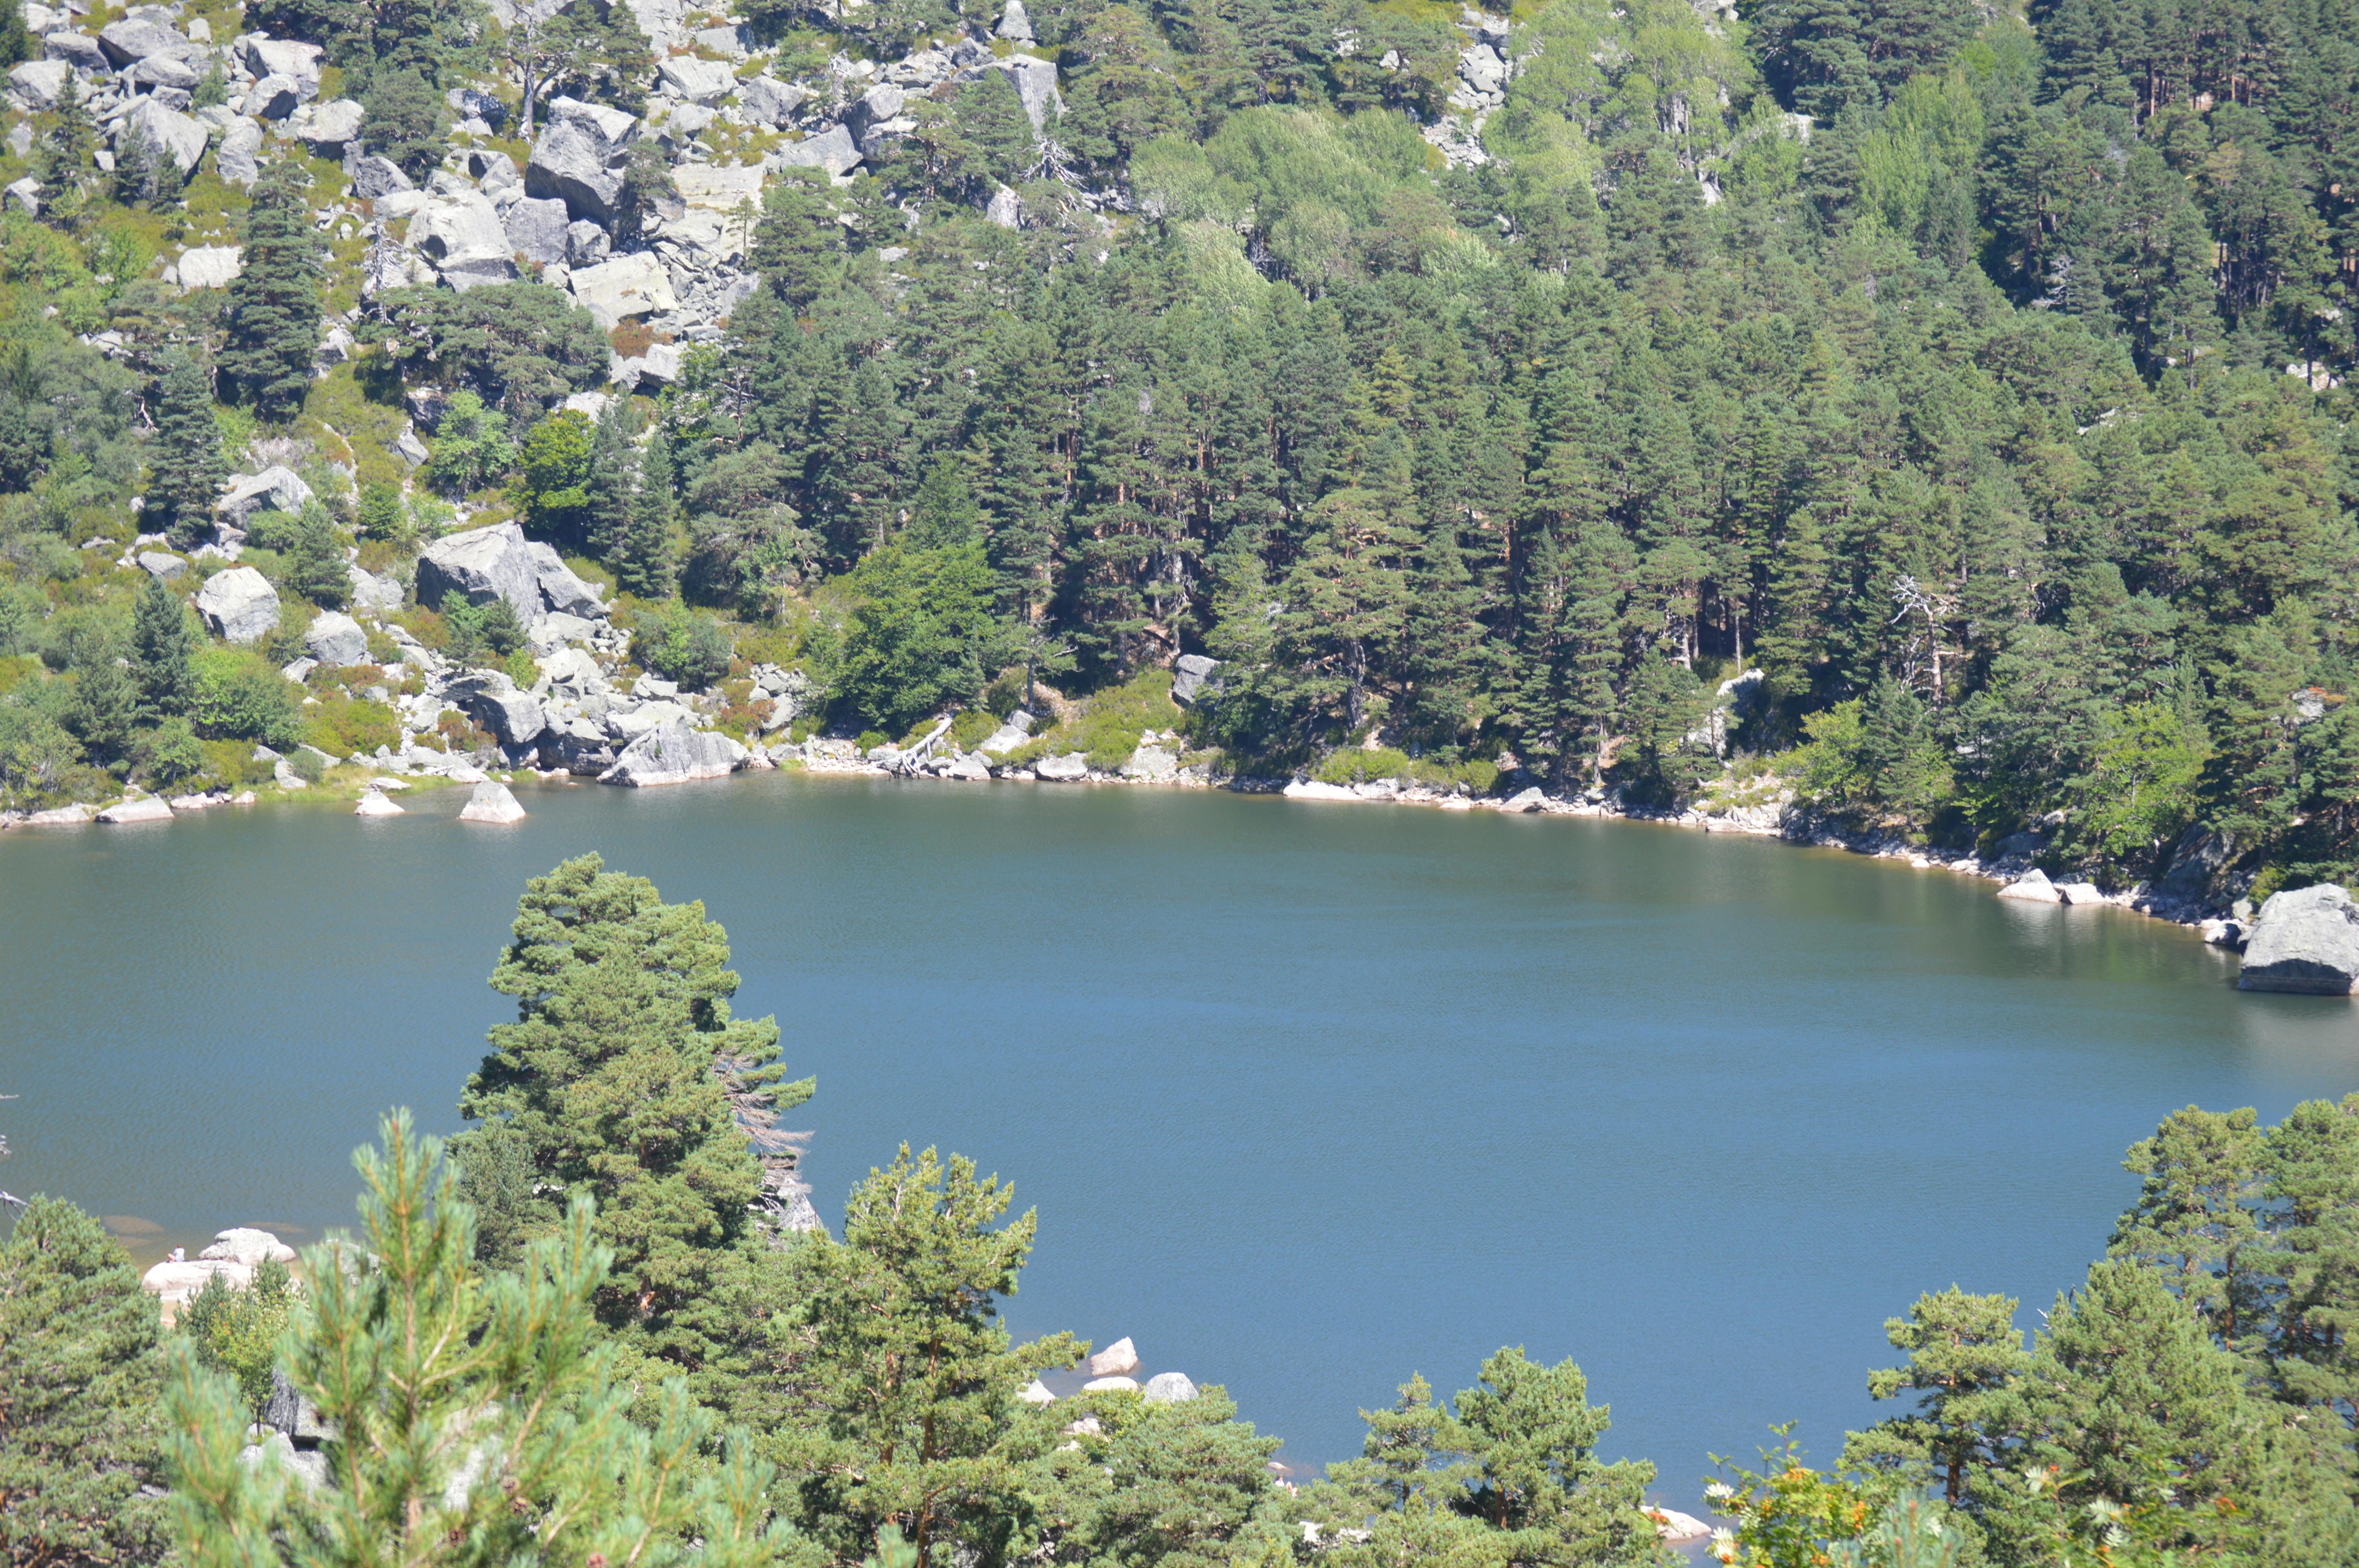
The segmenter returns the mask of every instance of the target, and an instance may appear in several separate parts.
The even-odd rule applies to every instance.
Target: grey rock
[[[428,546],[418,561],[417,585],[419,601],[437,608],[453,592],[473,604],[487,604],[497,599],[506,599],[521,619],[529,622],[542,609],[538,580],[519,524],[512,522],[451,534]]]
[[[160,796],[144,795],[106,807],[98,813],[95,820],[111,826],[170,820],[173,814],[168,803]]]
[[[194,601],[199,613],[214,633],[231,643],[249,644],[277,626],[280,614],[279,602],[274,589],[260,572],[250,567],[234,567],[212,576],[200,589]]]
[[[320,45],[295,40],[271,38],[250,34],[239,40],[237,48],[246,70],[258,79],[277,74],[311,84],[315,94],[321,72],[320,61],[324,51]]]
[[[1083,756],[1071,753],[1042,758],[1032,765],[1035,777],[1044,782],[1081,782],[1087,777],[1087,766]]]
[[[1198,1398],[1198,1389],[1185,1374],[1178,1372],[1163,1372],[1151,1377],[1145,1385],[1144,1399],[1147,1403],[1187,1402]]]
[[[137,99],[121,123],[125,137],[135,127],[143,134],[150,146],[167,154],[183,179],[192,174],[210,143],[210,128],[202,122],[166,106],[152,94]]]
[[[1202,696],[1218,696],[1221,684],[1214,678],[1220,662],[1201,654],[1181,654],[1174,660],[1174,676],[1170,695],[1175,703],[1185,706],[1198,702]]]
[[[503,102],[492,94],[471,86],[451,89],[445,96],[449,105],[463,118],[479,119],[496,133],[508,118],[508,109]]]
[[[739,83],[739,97],[743,108],[762,124],[777,125],[785,123],[810,95],[809,90],[798,84],[784,84],[767,77],[756,77]]]
[[[338,1439],[342,1435],[337,1426],[323,1420],[315,1403],[299,1393],[282,1370],[274,1370],[271,1394],[264,1412],[264,1422],[291,1440],[299,1454],[307,1446]]]
[[[366,633],[349,616],[331,610],[318,616],[305,633],[305,646],[310,654],[323,665],[338,668],[370,664]]]
[[[102,27],[96,40],[109,64],[118,70],[156,54],[179,59],[201,56],[207,51],[167,25],[152,19],[126,17]]]
[[[461,293],[473,287],[513,281],[518,274],[510,256],[475,252],[454,256],[438,265],[438,275],[443,283]]]
[[[187,570],[187,562],[179,557],[158,551],[143,551],[136,557],[140,567],[155,577],[168,581],[178,578]]]
[[[248,91],[242,103],[242,112],[248,117],[276,122],[285,120],[293,115],[304,101],[301,84],[290,77],[273,74],[260,78]]]
[[[329,1477],[327,1456],[319,1451],[299,1452],[283,1433],[274,1432],[264,1443],[242,1448],[237,1457],[240,1464],[248,1468],[266,1465],[278,1466],[296,1477],[307,1491],[317,1490],[327,1484]]]
[[[501,217],[486,196],[462,184],[457,191],[430,195],[427,204],[409,222],[407,237],[409,244],[440,265],[454,258],[491,255],[506,260],[512,248]]]
[[[506,786],[494,780],[484,779],[475,784],[468,804],[459,815],[462,821],[504,825],[522,820],[527,815]]]
[[[676,719],[638,737],[626,747],[614,766],[600,776],[600,783],[636,787],[652,787],[725,775],[746,763],[749,754],[745,747],[726,735],[692,730],[684,722]]]
[[[2238,985],[2239,989],[2325,995],[2349,995],[2359,983],[2359,909],[2343,888],[2332,883],[2273,893],[2262,906],[2249,936]]]
[[[605,225],[614,222],[623,175],[606,166],[606,146],[594,126],[580,120],[563,119],[555,122],[537,138],[524,176],[527,197],[561,200],[576,217]]]
[[[595,265],[573,269],[569,279],[573,297],[605,330],[624,319],[668,313],[678,308],[679,302],[667,272],[654,255],[642,252],[612,258]]]
[[[995,32],[996,38],[1020,43],[1031,43],[1035,41],[1035,34],[1022,0],[1008,0],[1008,4]]]
[[[259,177],[259,156],[265,136],[259,125],[250,120],[237,119],[225,129],[214,151],[216,169],[223,180],[250,188]]]
[[[1021,227],[1022,206],[1019,195],[1011,188],[1002,185],[995,189],[985,206],[984,214],[988,222],[1001,228],[1012,230]]]
[[[233,476],[228,490],[216,504],[216,513],[235,526],[244,527],[254,513],[266,508],[292,514],[315,498],[308,484],[284,465],[273,465],[257,474]]]
[[[1125,1336],[1104,1349],[1090,1357],[1086,1364],[1087,1369],[1093,1378],[1125,1377],[1138,1369],[1141,1364],[1132,1339]]]
[[[49,59],[25,61],[12,68],[8,74],[6,94],[11,106],[31,112],[45,112],[56,106],[71,76],[73,68],[64,60]]]
[[[1017,90],[1019,98],[1036,131],[1041,130],[1052,107],[1061,113],[1061,100],[1057,88],[1057,70],[1053,63],[1029,56],[1018,55],[995,62],[981,69],[1000,70],[1007,74]]]
[[[876,124],[895,119],[900,115],[908,94],[899,86],[886,82],[875,85],[847,107],[842,123],[851,133],[864,143],[869,129]]]
[[[364,118],[363,105],[352,100],[339,99],[311,105],[309,119],[299,134],[311,152],[323,157],[341,158],[348,146],[359,139]]]
[[[380,156],[370,155],[353,159],[348,171],[353,181],[355,194],[364,200],[373,201],[392,192],[415,190],[415,183],[392,161]]]
[[[2041,870],[2034,868],[2023,877],[2001,889],[1996,896],[2005,900],[2041,903],[2061,903],[2063,896]]]
[[[660,58],[657,65],[658,77],[683,99],[698,104],[716,104],[736,89],[734,73],[723,63],[701,59],[691,56]]]
[[[406,426],[395,441],[394,449],[397,454],[413,469],[423,464],[430,458],[430,450],[413,427]]]
[[[621,157],[639,133],[639,120],[625,111],[561,96],[550,101],[548,107],[553,122],[574,124],[597,138],[602,161],[611,161]]]
[[[592,266],[607,258],[612,249],[611,237],[597,222],[584,219],[570,222],[566,232],[566,248],[562,259],[573,267]]]
[[[1139,745],[1119,771],[1123,777],[1144,783],[1169,783],[1178,775],[1179,759],[1158,745]]]
[[[194,247],[183,252],[177,264],[178,276],[183,291],[200,288],[224,288],[242,272],[242,247],[232,245]]]
[[[569,260],[569,208],[560,200],[526,198],[510,203],[505,214],[506,235],[512,249],[527,259],[544,265]]]
[[[486,689],[480,692],[468,704],[472,713],[506,746],[527,745],[538,738],[548,727],[540,702],[530,694],[510,687],[505,690]]]
[[[38,216],[39,210],[39,180],[29,174],[0,190],[0,205]]]
[[[860,163],[862,155],[852,133],[843,125],[836,123],[800,141],[779,148],[775,157],[786,167],[814,167],[823,169],[832,177],[842,177]]]
[[[347,574],[352,589],[353,605],[359,608],[379,610],[398,610],[403,599],[403,589],[399,581],[392,577],[371,574],[355,564],[348,564]]]
[[[594,587],[578,577],[563,561],[552,546],[533,541],[526,546],[541,596],[549,611],[591,620],[603,616],[604,610]]]
[[[104,72],[112,69],[108,59],[97,39],[84,33],[60,30],[48,35],[43,39],[44,56],[49,59],[64,61],[80,70],[93,73]]]

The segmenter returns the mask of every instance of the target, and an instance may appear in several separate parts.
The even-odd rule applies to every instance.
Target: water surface
[[[2026,1325],[2082,1272],[2135,1187],[2120,1154],[2173,1107],[2255,1105],[2272,1120],[2299,1099],[2359,1087],[2359,1026],[2348,1000],[2235,994],[2232,960],[2177,929],[2120,912],[2001,904],[1984,883],[1788,846],[1627,824],[1312,803],[1159,790],[956,784],[764,774],[666,791],[519,789],[529,820],[506,830],[456,823],[462,791],[409,796],[407,817],[366,821],[315,806],[217,812],[150,827],[10,833],[0,843],[0,1087],[11,1190],[59,1192],[109,1217],[143,1259],[240,1222],[308,1239],[352,1217],[350,1152],[393,1103],[449,1131],[459,1086],[510,1004],[484,985],[524,879],[585,849],[706,905],[732,934],[743,1014],[777,1013],[793,1071],[819,1074],[809,1171],[832,1225],[851,1185],[904,1140],[967,1152],[1041,1211],[1040,1241],[1010,1315],[1018,1331],[1135,1337],[1148,1365],[1224,1384],[1298,1461],[1356,1453],[1358,1419],[1414,1369],[1451,1391],[1503,1343],[1580,1362],[1614,1418],[1608,1451],[1655,1459],[1669,1498],[1694,1498],[1707,1451],[1746,1454],[1783,1419],[1822,1457],[1873,1413],[1863,1377],[1889,1359],[1881,1321],[1950,1282],[2022,1297]]]

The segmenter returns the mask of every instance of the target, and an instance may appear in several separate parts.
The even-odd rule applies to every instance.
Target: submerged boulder
[[[2359,984],[2359,906],[2339,884],[2320,885],[2272,894],[2262,906],[2246,945],[2239,989],[2324,995],[2349,995]]]
[[[494,780],[484,779],[476,784],[468,804],[459,815],[462,821],[505,825],[521,821],[527,815],[506,786]]]

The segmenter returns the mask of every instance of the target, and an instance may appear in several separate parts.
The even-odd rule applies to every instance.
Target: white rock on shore
[[[468,804],[460,814],[461,821],[500,825],[511,824],[523,820],[527,814],[506,785],[491,779],[484,779],[475,785]]]
[[[1117,1376],[1093,1379],[1083,1385],[1083,1392],[1140,1392],[1140,1385],[1130,1377]]]
[[[1122,1377],[1136,1371],[1141,1364],[1133,1341],[1125,1336],[1087,1360],[1087,1368],[1093,1378]]]
[[[364,793],[354,808],[353,815],[361,816],[386,816],[404,815],[404,809],[375,788]]]
[[[2238,985],[2239,989],[2321,995],[2344,995],[2359,989],[2359,909],[2344,888],[2332,883],[2274,893],[2265,902],[2250,933]]]
[[[264,1261],[274,1259],[282,1263],[291,1264],[297,1260],[297,1250],[279,1240],[273,1232],[252,1227],[232,1227],[217,1233],[215,1239],[200,1253],[200,1261],[229,1260],[255,1269]]]
[[[2006,900],[2053,904],[2063,902],[2062,895],[2040,870],[2034,868],[2019,880],[2001,889],[1995,896]]]
[[[238,1261],[224,1260],[199,1260],[177,1262],[168,1261],[156,1264],[142,1277],[142,1289],[159,1297],[165,1306],[178,1308],[201,1291],[210,1279],[219,1274],[231,1288],[243,1289],[252,1283],[253,1268]]]
[[[96,820],[103,823],[116,825],[164,821],[169,821],[173,814],[167,801],[160,796],[147,795],[109,806],[98,813]]]

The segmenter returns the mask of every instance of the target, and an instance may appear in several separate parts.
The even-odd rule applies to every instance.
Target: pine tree
[[[64,1200],[37,1196],[16,1217],[12,1236],[0,1249],[0,1560],[14,1563],[154,1563],[165,1554],[163,1504],[148,1492],[161,1485],[161,1328],[156,1299],[145,1293],[130,1259],[97,1221]]]
[[[198,694],[194,658],[204,645],[204,637],[190,610],[160,579],[151,576],[142,589],[135,613],[130,656],[136,697],[136,719],[142,724],[154,724],[168,717],[188,715],[192,709]]]
[[[351,580],[343,553],[342,535],[325,506],[315,501],[306,503],[299,518],[293,547],[288,556],[286,582],[294,591],[321,608],[339,611],[351,603]]]
[[[2269,1149],[2252,1108],[2220,1115],[2190,1106],[2166,1118],[2153,1137],[2132,1147],[2125,1166],[2146,1178],[2140,1200],[2121,1218],[2109,1245],[2109,1255],[2147,1262],[2174,1278],[2179,1292],[2201,1317],[2223,1348],[2242,1354],[2260,1327],[2264,1240],[2256,1206],[2267,1173]]]
[[[162,197],[167,189],[164,173],[168,156],[152,143],[142,127],[134,124],[116,147],[114,168],[107,183],[114,200],[125,206],[149,207]]]
[[[592,433],[588,458],[584,527],[591,554],[619,568],[628,534],[637,478],[637,455],[631,442],[626,405],[619,398],[603,412]]]
[[[54,124],[45,135],[38,165],[39,172],[38,201],[45,222],[71,228],[80,222],[83,205],[83,189],[93,171],[98,137],[78,81],[71,74],[60,97]]]
[[[810,1409],[800,1432],[782,1433],[788,1469],[802,1476],[806,1528],[847,1561],[862,1555],[891,1527],[915,1547],[918,1568],[983,1547],[1018,1504],[1017,1476],[1004,1446],[1020,1405],[1016,1395],[1039,1370],[1071,1366],[1083,1351],[1067,1333],[1016,1346],[998,1317],[998,1298],[1013,1294],[1036,1234],[1035,1213],[1001,1226],[1013,1190],[955,1154],[945,1163],[931,1148],[914,1157],[905,1144],[890,1167],[872,1172],[850,1197],[842,1244],[819,1243],[801,1327],[811,1348],[805,1364]]]
[[[529,882],[492,985],[519,999],[517,1021],[491,1031],[491,1048],[462,1096],[461,1114],[486,1127],[459,1135],[453,1155],[467,1166],[495,1131],[516,1141],[541,1196],[524,1189],[519,1211],[493,1217],[506,1234],[527,1241],[559,1222],[558,1195],[582,1195],[599,1203],[598,1238],[616,1251],[614,1276],[598,1298],[602,1318],[660,1343],[671,1314],[698,1294],[723,1255],[741,1249],[753,1230],[747,1207],[760,1188],[761,1172],[733,1114],[731,1090],[785,1108],[810,1098],[813,1084],[778,1085],[776,1022],[732,1019],[727,1000],[736,989],[724,930],[704,917],[701,903],[666,904],[647,880],[608,871],[595,854],[570,860]]]
[[[150,454],[152,479],[147,493],[149,508],[161,511],[174,542],[187,548],[212,520],[212,510],[228,472],[219,426],[213,416],[212,393],[202,368],[189,355],[176,351],[168,358],[158,382],[153,413],[156,429]]]
[[[130,676],[118,661],[114,644],[102,639],[92,639],[81,649],[73,662],[74,687],[65,720],[94,761],[115,762],[128,755],[138,706],[138,693]]]
[[[1954,1508],[1963,1500],[1975,1475],[2003,1461],[2009,1387],[2028,1363],[2022,1332],[2013,1325],[2017,1301],[1998,1295],[1969,1295],[1953,1285],[1942,1292],[1921,1294],[1906,1317],[1886,1320],[1887,1341],[1908,1355],[1908,1366],[1870,1373],[1869,1392],[1880,1400],[1911,1391],[1919,1395],[1916,1412],[1881,1422],[1865,1433],[1849,1434],[1843,1453],[1843,1467],[1897,1470],[1919,1484],[1929,1478],[1941,1487],[1946,1502]]]
[[[474,1261],[474,1214],[458,1198],[438,1141],[417,1134],[406,1111],[381,1124],[381,1148],[361,1150],[363,1235],[313,1249],[307,1260],[308,1307],[286,1342],[288,1380],[337,1432],[327,1485],[292,1488],[277,1465],[241,1462],[245,1420],[230,1380],[179,1356],[166,1392],[176,1544],[192,1568],[245,1568],[279,1562],[282,1541],[315,1568],[527,1563],[562,1566],[625,1562],[657,1568],[815,1568],[812,1552],[774,1519],[773,1470],[756,1462],[743,1433],[732,1433],[717,1464],[701,1454],[714,1425],[676,1379],[653,1394],[660,1417],[650,1431],[625,1419],[630,1396],[601,1346],[592,1306],[611,1255],[598,1241],[594,1205],[577,1198],[549,1234],[531,1244],[519,1272],[485,1277]]]
[[[646,438],[636,456],[636,481],[631,491],[627,518],[614,563],[621,588],[645,600],[668,600],[677,591],[677,566],[673,535],[677,511],[669,442],[660,426]]]
[[[440,162],[447,149],[449,118],[447,105],[418,70],[407,69],[374,72],[364,103],[363,140],[369,152],[395,163],[414,181],[422,183]]]
[[[2283,1281],[2267,1346],[2270,1367],[2282,1399],[2329,1412],[2346,1428],[2359,1419],[2359,1092],[2340,1101],[2316,1100],[2301,1103],[2268,1137],[2269,1179],[2265,1194],[2275,1208],[2268,1270]]]
[[[220,357],[220,370],[265,416],[276,419],[292,416],[310,389],[320,337],[320,289],[323,247],[310,222],[308,202],[309,180],[297,160],[277,158],[266,166],[255,184],[246,221],[242,271],[230,286],[226,315],[227,341]]]

